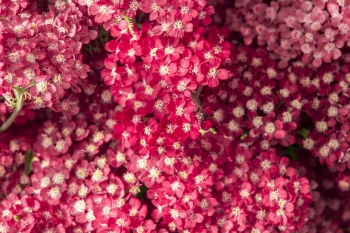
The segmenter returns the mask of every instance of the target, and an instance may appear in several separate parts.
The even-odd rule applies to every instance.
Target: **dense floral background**
[[[0,233],[128,233],[164,233],[168,232],[189,233],[278,233],[345,233],[350,231],[350,0],[64,0],[0,0]]]

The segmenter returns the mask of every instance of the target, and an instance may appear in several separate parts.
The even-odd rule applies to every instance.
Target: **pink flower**
[[[130,232],[128,228],[131,223],[131,219],[127,216],[127,214],[122,211],[118,211],[118,213],[116,217],[114,218],[110,218],[108,221],[108,226],[117,230],[117,232],[124,233]]]
[[[179,20],[175,20],[172,25],[171,25],[167,31],[168,35],[176,38],[181,38],[183,37],[185,32],[192,32],[193,30],[193,24],[191,23],[187,23],[182,20],[178,19]]]
[[[109,148],[107,152],[108,154],[108,161],[110,165],[117,168],[125,164],[132,155],[134,155],[134,154],[133,150],[130,149],[118,148],[116,152],[113,149]]]
[[[156,162],[152,160],[148,160],[147,163],[147,170],[143,170],[140,175],[139,178],[148,188],[152,188],[152,186],[156,183],[161,183],[164,179],[165,177],[163,176],[161,171],[157,168],[156,163]]]
[[[181,18],[183,22],[184,23],[191,22],[193,18],[197,18],[198,14],[197,10],[194,9],[195,4],[196,3],[190,0],[178,0],[175,7],[179,9],[175,11],[174,16],[176,18]]]
[[[198,12],[198,19],[203,25],[208,26],[212,21],[211,14],[212,16],[215,12],[215,10],[213,6],[209,6],[205,7],[200,7],[201,9],[202,10]]]
[[[106,4],[104,4],[105,2],[104,0],[103,2],[95,3],[91,6],[90,6],[88,11],[90,15],[96,16],[95,17],[95,21],[98,23],[104,23],[111,19],[112,17],[112,15],[115,11],[112,7]]]
[[[141,10],[146,13],[150,13],[149,20],[152,21],[156,20],[159,17],[165,16],[166,14],[166,12],[164,8],[163,8],[167,2],[165,1],[167,0],[151,0],[149,1],[142,1],[140,5],[140,10]]]
[[[230,208],[226,210],[227,214],[228,217],[232,219],[231,220],[232,222],[236,222],[240,225],[240,229],[245,228],[245,224],[244,223],[246,220],[246,215],[245,211],[239,203],[234,202],[232,203],[231,204],[231,208]]]
[[[118,210],[117,210],[115,201],[110,200],[112,199],[107,198],[103,198],[101,202],[101,206],[94,208],[94,214],[97,220],[99,220],[92,224],[96,230],[97,227],[97,229],[101,227],[99,223],[106,224],[110,218],[116,218],[118,214]]]
[[[160,225],[167,226],[168,228],[168,224],[173,223],[174,223],[175,227],[180,230],[183,229],[183,219],[187,216],[186,212],[181,205],[177,205],[177,204],[172,207],[174,208],[166,207],[164,208],[164,212],[163,217],[164,221],[160,223],[162,224]]]
[[[134,145],[137,139],[136,136],[133,131],[134,127],[131,125],[125,126],[121,124],[118,124],[114,126],[114,130],[115,130],[113,137],[117,140],[121,139],[122,140],[122,144],[125,148],[129,148],[133,145]]]
[[[138,41],[132,41],[131,43],[127,42],[123,42],[118,45],[119,49],[118,55],[117,55],[122,63],[125,64],[132,65],[136,60],[136,56],[140,56],[142,54],[141,51],[141,47]]]
[[[293,211],[294,209],[294,205],[286,200],[282,199],[279,201],[283,203],[282,207],[277,207],[279,206],[274,207],[268,215],[268,219],[274,223],[275,224],[287,225],[289,219],[293,217],[294,215]]]
[[[168,119],[174,122],[178,122],[182,119],[189,121],[191,120],[191,113],[193,113],[194,108],[193,104],[186,99],[184,98],[178,98],[174,101],[170,102],[167,106],[167,108],[170,113]]]
[[[146,205],[142,205],[140,200],[136,198],[133,197],[129,199],[128,204],[127,204],[123,206],[123,210],[126,214],[127,212],[129,216],[134,221],[137,219],[142,222],[145,218],[147,214],[147,207]]]
[[[200,128],[200,125],[196,122],[187,121],[186,119],[180,119],[176,122],[178,126],[175,130],[175,133],[177,137],[182,138],[186,138],[188,137],[194,140],[195,139],[198,137]]]
[[[222,68],[218,69],[220,65],[220,60],[218,59],[212,59],[207,62],[203,63],[201,66],[201,72],[198,76],[196,81],[206,84],[211,87],[215,87],[219,85],[219,79],[224,80],[228,78],[228,71]]]

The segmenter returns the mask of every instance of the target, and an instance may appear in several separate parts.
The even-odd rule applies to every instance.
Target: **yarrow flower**
[[[20,0],[0,2],[0,232],[135,232],[139,233],[164,232],[252,232],[344,232],[349,230],[350,206],[346,202],[350,188],[349,119],[349,70],[350,56],[345,49],[349,44],[349,1],[254,1],[131,0],[125,1],[111,0],[52,0],[45,2]]]
[[[320,67],[323,62],[329,63],[340,58],[342,54],[341,50],[346,44],[348,39],[349,23],[346,19],[348,4],[343,1],[331,1],[327,3],[321,3],[314,1],[302,1],[304,2],[293,1],[282,3],[278,2],[264,3],[260,1],[251,1],[244,3],[242,1],[229,8],[226,9],[226,14],[225,25],[232,31],[236,31],[240,33],[246,45],[251,45],[256,37],[258,45],[265,45],[269,51],[280,59],[279,66],[284,68],[288,66],[289,61],[299,56],[301,60],[304,64],[309,64],[316,68]]]

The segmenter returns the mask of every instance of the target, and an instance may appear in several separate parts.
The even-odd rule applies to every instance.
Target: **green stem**
[[[32,164],[34,156],[34,152],[30,149],[25,152],[25,174],[28,175],[32,170]]]
[[[136,19],[133,19],[132,22],[138,29],[141,29],[141,24],[136,21]]]
[[[203,89],[203,85],[200,85],[197,90],[196,93],[192,93],[192,98],[194,99],[197,104],[197,105],[201,110],[202,108],[202,104],[199,97],[200,97],[200,95]]]
[[[151,117],[146,117],[143,119],[145,124],[146,123],[147,123],[149,119],[150,121]]]
[[[144,16],[145,16],[144,12],[142,12],[139,16],[137,23],[141,25],[141,22]]]
[[[15,97],[17,101],[16,100],[16,105],[14,110],[11,115],[6,121],[0,128],[0,131],[4,131],[8,129],[11,124],[12,124],[14,120],[20,112],[23,106],[24,102],[24,96],[21,90],[19,90],[16,88],[12,89],[14,90]]]
[[[282,102],[278,103],[274,110],[275,111],[282,105],[284,104],[284,101],[280,101]]]
[[[129,33],[133,36],[135,33],[133,29],[134,26],[133,21],[135,21],[135,19],[129,17],[125,15],[124,15],[123,19],[128,23],[128,27]]]
[[[196,97],[197,95],[198,99],[203,89],[203,85],[200,84],[196,93]]]

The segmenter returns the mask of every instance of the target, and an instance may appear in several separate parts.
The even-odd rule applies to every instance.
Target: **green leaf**
[[[281,106],[284,104],[284,101],[280,101],[282,102],[278,103],[274,110],[275,111]]]
[[[142,201],[143,201],[145,197],[145,193],[147,192],[148,188],[144,185],[143,184],[140,188],[140,192],[135,196]]]
[[[214,134],[217,134],[217,132],[214,128],[210,128],[209,131],[210,132]]]
[[[245,129],[240,137],[243,142],[244,140],[248,134],[248,131],[246,130]]]
[[[14,86],[13,88],[13,92],[15,96],[15,100],[13,102],[13,99],[9,98],[10,99],[10,103],[6,103],[6,105],[13,104],[15,104],[14,109],[12,113],[8,119],[1,125],[0,130],[0,131],[4,131],[8,129],[13,122],[17,116],[21,111],[25,101],[25,98],[26,94],[29,94],[27,89],[19,86]]]
[[[199,130],[199,134],[200,132],[202,136],[207,132],[214,133],[212,134],[217,134],[217,131],[213,128],[208,129],[210,130],[205,130],[201,129]]]
[[[99,28],[98,37],[99,43],[100,41],[103,47],[104,47],[107,42],[110,41],[110,37],[109,32],[104,29],[103,26],[100,26]]]
[[[132,18],[127,16],[128,15],[124,15],[123,18],[128,24],[128,28],[129,32],[132,36],[135,34],[134,27],[135,26],[133,22],[136,20]]]
[[[202,136],[208,131],[202,130],[204,129],[200,129],[199,132]]]
[[[283,152],[284,155],[288,155],[291,159],[291,161],[297,161],[298,159],[297,152],[303,147],[299,144],[294,144],[286,148]]]
[[[19,222],[21,220],[21,216],[19,215],[15,215],[14,214],[13,219],[15,222]]]
[[[196,92],[197,93],[192,93],[192,97],[193,99],[196,103],[199,108],[202,109],[202,104],[200,99],[200,95],[203,89],[203,86],[201,85],[200,84]]]
[[[34,152],[30,149],[29,150],[25,152],[25,174],[28,175],[32,170],[32,164],[34,156]]]
[[[144,117],[143,121],[146,123],[152,118],[150,117]]]
[[[297,133],[305,138],[307,138],[308,134],[309,136],[310,130],[305,128],[304,128],[299,130],[298,129]]]
[[[89,44],[84,47],[84,49],[90,53],[90,55],[93,55],[93,49],[94,49],[92,45],[91,44],[90,42]]]
[[[98,36],[95,40],[91,41],[90,42],[90,43],[84,46],[84,49],[89,52],[90,55],[92,56],[94,52],[100,53],[103,48],[104,48],[106,43],[111,40],[109,32],[105,30],[102,26],[100,26],[98,32]]]
[[[139,18],[138,19],[137,24],[141,24],[141,21],[145,15],[144,12],[141,12],[141,14],[139,14]]]

